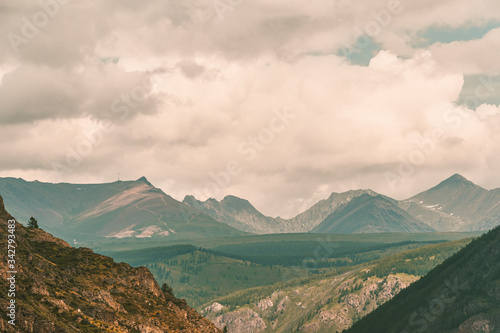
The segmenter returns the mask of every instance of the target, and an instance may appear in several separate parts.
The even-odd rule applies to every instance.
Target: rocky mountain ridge
[[[442,232],[453,231],[486,231],[497,225],[500,220],[500,189],[487,190],[471,182],[462,176],[455,174],[434,187],[405,200],[396,200],[370,190],[353,190],[342,193],[333,193],[326,199],[320,201],[302,213],[290,219],[274,218],[263,215],[246,200],[230,196],[225,198],[220,202],[214,199],[209,199],[203,202],[198,200],[192,196],[186,196],[183,202],[187,203],[209,215],[240,230],[257,233],[306,232],[327,232],[334,233],[357,232],[427,232],[438,231]],[[367,224],[361,226],[358,220],[346,221],[358,226],[347,226],[346,230],[335,228],[318,227],[322,223],[333,225],[340,225],[342,221],[335,219],[345,217],[340,211],[352,200],[364,195],[383,198],[395,205],[382,212],[376,207],[380,205],[372,205],[371,215],[379,215],[378,221],[371,219],[364,220]],[[240,205],[232,205],[235,201],[245,202],[244,208]],[[357,210],[361,207],[350,206],[350,210]],[[359,203],[364,204],[366,200],[360,200]]]

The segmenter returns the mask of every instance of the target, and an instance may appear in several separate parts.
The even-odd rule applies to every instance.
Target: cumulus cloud
[[[498,2],[485,0],[474,4],[464,0],[410,2],[391,0],[358,2],[342,1],[244,1],[219,13],[210,0],[188,3],[173,1],[115,1],[60,4],[55,15],[17,50],[7,37],[0,51],[0,153],[0,176],[13,176],[44,181],[90,182],[114,180],[119,171],[123,178],[134,179],[144,175],[178,200],[191,193],[203,199],[231,194],[247,198],[266,214],[290,217],[333,192],[366,187],[402,199],[431,186],[457,171],[486,187],[497,186],[500,180],[492,172],[500,166],[496,152],[500,148],[499,111],[495,94],[471,107],[462,98],[475,89],[470,83],[472,78],[498,74],[498,28],[479,39],[419,46],[419,32],[439,24],[453,28],[499,19]],[[37,2],[21,1],[2,5],[0,33],[22,35],[23,25],[44,9]],[[365,47],[357,41],[368,35],[378,47],[364,66],[348,61],[339,50]]]

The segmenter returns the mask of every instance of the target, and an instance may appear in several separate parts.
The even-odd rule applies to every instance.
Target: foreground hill
[[[27,182],[21,179],[9,178],[0,178],[0,192],[4,197],[6,207],[18,219],[25,222],[32,216],[36,217],[44,229],[68,241],[85,242],[99,238],[126,238],[124,237],[182,239],[233,236],[245,234],[244,233],[216,220],[194,208],[178,201],[156,188],[143,177],[135,181],[118,181],[113,183],[95,184],[70,184],[64,183],[56,184],[37,182]]]
[[[312,232],[347,233],[407,232],[412,233],[419,232],[431,232],[435,230],[429,226],[413,217],[398,206],[396,202],[384,197],[380,195],[375,196],[363,194],[344,205],[331,214],[319,225],[312,230]]]
[[[348,331],[349,333],[374,332],[416,332],[437,333],[445,332],[449,333],[462,332],[500,332],[500,226],[473,242],[430,272],[424,277],[399,294],[391,301],[378,309],[356,324]]]
[[[61,332],[174,332],[197,333],[220,332],[217,328],[186,305],[186,303],[162,292],[150,272],[145,267],[133,268],[127,264],[114,262],[111,258],[96,254],[85,248],[76,249],[64,242],[39,229],[28,229],[16,222],[15,239],[16,301],[15,328],[7,322],[6,315],[0,319],[0,332],[34,332],[38,333]],[[8,271],[6,254],[3,250],[0,254],[0,267],[2,274],[0,288],[5,291],[0,294],[1,307],[5,310],[11,299],[7,299],[7,281]],[[2,198],[0,196],[0,236],[2,248],[7,249],[7,220],[13,219],[4,209]]]

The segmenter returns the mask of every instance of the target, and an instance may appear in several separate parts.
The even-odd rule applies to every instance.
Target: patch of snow
[[[105,237],[121,238],[130,237],[132,237],[135,233],[135,231],[134,230],[130,230],[136,225],[134,224],[133,224],[124,229],[123,230],[113,234],[111,234]]]
[[[149,238],[156,234],[157,235],[163,236],[167,236],[171,233],[168,231],[163,231],[159,226],[153,225],[155,226],[150,226],[137,230],[142,232],[134,237],[141,238]]]

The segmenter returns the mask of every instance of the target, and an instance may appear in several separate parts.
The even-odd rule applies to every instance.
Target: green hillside
[[[120,181],[104,184],[55,184],[36,182],[27,182],[21,179],[9,178],[0,178],[0,193],[4,196],[6,206],[19,221],[26,223],[30,216],[35,216],[43,229],[76,245],[108,239],[140,238],[145,239],[192,239],[241,235],[246,234],[218,221],[196,209],[177,201],[152,185],[144,177],[134,181]]]
[[[348,332],[352,333],[373,332],[430,332],[497,332],[500,325],[500,227],[497,228],[470,243],[469,245],[434,269],[421,279],[399,294],[390,302],[381,307],[353,326]]]
[[[258,332],[322,332],[326,333],[339,332],[349,327],[355,322],[389,300],[406,287],[469,243],[471,238],[426,246],[385,257],[379,260],[351,267],[342,267],[320,274],[314,274],[305,278],[292,278],[288,276],[277,284],[241,290],[213,300],[199,308],[207,317],[221,327],[228,324],[229,331],[233,330],[238,331],[238,327],[259,327]]]
[[[424,235],[415,235],[415,241],[405,237],[394,237],[391,243],[388,238],[382,238],[380,234],[366,235],[335,235],[335,239],[321,238],[312,239],[309,234],[302,234],[302,240],[296,235],[291,235],[287,240],[286,235],[241,237],[237,239],[225,239],[226,244],[212,244],[212,248],[208,249],[186,244],[123,251],[105,252],[117,261],[123,261],[135,266],[146,266],[152,271],[159,283],[168,283],[174,288],[176,295],[186,299],[190,305],[197,307],[214,299],[243,289],[274,284],[285,279],[296,279],[320,275],[340,269],[352,267],[413,249],[417,249],[434,244],[442,244],[447,250],[450,243],[445,242],[444,233],[440,239],[433,234],[433,239],[426,240]],[[423,270],[413,261],[416,270],[405,270],[410,274],[422,274]],[[442,260],[441,255],[436,255],[436,260]]]

